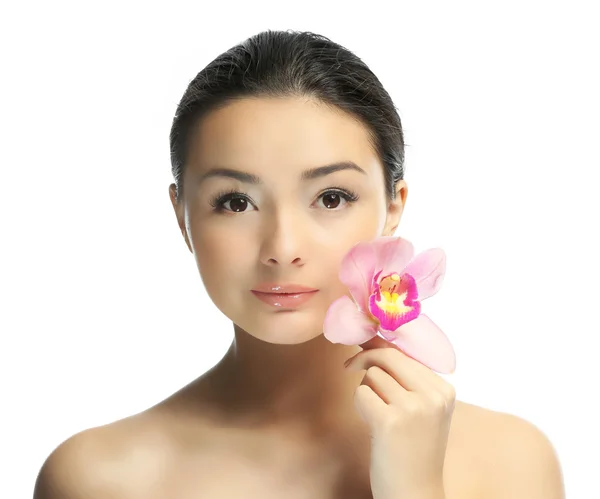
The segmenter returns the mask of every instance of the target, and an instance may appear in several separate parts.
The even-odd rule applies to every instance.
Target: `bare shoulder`
[[[76,499],[86,497],[95,498],[104,496],[110,496],[111,491],[107,490],[107,483],[102,481],[103,467],[103,462],[106,458],[107,442],[98,437],[99,429],[90,429],[75,434],[63,442],[47,456],[38,474],[34,492],[34,499]]]
[[[104,498],[127,499],[141,497],[151,497],[150,491],[156,492],[162,476],[169,466],[169,457],[172,453],[172,442],[160,431],[158,426],[150,423],[142,414],[123,419],[107,425],[87,429],[72,436],[63,442],[47,457],[40,470],[35,484],[34,499],[87,499]]]
[[[460,439],[480,473],[480,488],[488,499],[520,498],[537,499],[564,499],[564,488],[562,472],[556,451],[547,436],[531,422],[512,414],[494,411],[463,402],[457,402],[455,417],[457,416],[455,439]]]

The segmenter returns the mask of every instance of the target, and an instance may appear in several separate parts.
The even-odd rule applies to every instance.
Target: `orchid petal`
[[[368,302],[371,286],[371,280],[374,273],[377,262],[377,255],[371,242],[361,242],[352,247],[342,260],[339,272],[339,280],[348,288],[360,311],[364,312],[368,312]]]
[[[326,339],[333,343],[339,343],[347,345],[357,345],[367,341],[377,334],[377,324],[368,316],[359,311],[355,303],[346,295],[345,295],[332,302],[326,314],[323,327],[323,332]]]
[[[391,342],[400,348],[404,353],[435,371],[444,374],[449,374],[455,371],[456,363],[456,359],[454,350],[447,337],[443,332],[428,316],[421,314],[419,317],[403,325],[395,332],[396,338]],[[385,336],[389,336],[389,331]]]
[[[377,270],[381,270],[383,276],[388,275],[394,272],[401,272],[411,260],[414,254],[414,249],[413,244],[409,241],[400,237],[394,236],[380,236],[370,243],[374,248],[377,255]]]
[[[412,275],[416,282],[418,290],[419,300],[423,300],[432,296],[438,292],[442,284],[446,269],[446,256],[444,251],[438,248],[434,248],[425,251],[417,255],[406,267],[403,272]]]

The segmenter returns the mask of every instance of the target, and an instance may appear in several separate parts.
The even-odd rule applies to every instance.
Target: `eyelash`
[[[210,204],[213,208],[213,210],[219,213],[231,210],[224,209],[222,205],[226,202],[238,198],[246,199],[250,204],[251,200],[247,195],[234,189],[229,189],[218,193],[210,199]],[[332,187],[323,192],[319,196],[319,198],[327,194],[333,193],[339,195],[344,198],[349,205],[355,202],[359,199],[359,195],[355,192],[338,186],[332,186]],[[326,209],[326,211],[341,211],[336,209]],[[242,212],[230,212],[233,213],[244,213]]]

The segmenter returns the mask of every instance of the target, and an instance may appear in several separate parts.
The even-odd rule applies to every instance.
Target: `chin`
[[[266,342],[273,344],[299,345],[310,341],[322,335],[322,331],[317,331],[311,334],[307,334],[306,331],[302,331],[297,334],[287,335],[277,334],[264,338],[259,338]]]
[[[324,314],[310,313],[306,313],[306,311],[292,310],[282,310],[274,313],[261,315],[253,314],[252,319],[246,314],[246,320],[233,321],[239,328],[251,336],[261,341],[272,344],[291,345],[296,345],[305,343],[314,339],[322,335],[322,331],[324,318]]]

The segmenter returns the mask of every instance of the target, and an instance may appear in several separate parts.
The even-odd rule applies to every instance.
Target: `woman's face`
[[[382,235],[392,235],[400,219],[407,192],[405,181],[398,182],[396,201],[386,201],[383,167],[369,142],[367,129],[349,116],[312,100],[298,98],[274,99],[252,98],[237,101],[206,116],[191,138],[189,154],[183,181],[183,199],[176,203],[174,185],[170,185],[170,195],[182,233],[195,259],[205,288],[217,307],[239,327],[258,339],[271,343],[294,344],[306,342],[321,334],[326,311],[334,300],[349,292],[338,279],[338,270],[342,259],[355,243]],[[280,306],[264,303],[252,290],[266,282],[299,285],[319,290],[303,303]],[[344,162],[344,168],[329,171],[318,168]]]

